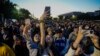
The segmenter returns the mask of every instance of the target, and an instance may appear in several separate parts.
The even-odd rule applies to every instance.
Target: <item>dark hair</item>
[[[2,46],[2,43],[0,41],[0,46]]]
[[[62,33],[62,30],[60,29],[58,29],[54,32],[58,33]]]
[[[85,38],[87,39],[83,40],[83,42],[81,42],[82,49],[84,50],[84,53],[89,54],[93,53],[94,52],[92,40],[91,41],[90,37],[86,36]]]
[[[35,34],[40,34],[40,28],[39,27],[35,27],[34,30],[32,27],[31,33],[31,37],[34,37]]]
[[[16,35],[16,37],[21,40],[22,40],[23,37],[20,35]]]

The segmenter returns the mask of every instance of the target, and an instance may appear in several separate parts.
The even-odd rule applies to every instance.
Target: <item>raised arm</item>
[[[83,38],[84,32],[86,31],[82,30],[82,26],[79,26],[79,29],[77,37],[75,41],[72,46],[74,49],[78,49],[76,48],[78,47],[80,42]]]
[[[30,56],[36,56],[38,51],[38,50],[37,47],[38,49],[38,44],[33,42],[33,38],[32,40],[30,32],[31,30],[31,25],[30,24],[26,24],[23,30],[23,35],[26,40],[26,44],[29,51]]]
[[[93,43],[96,48],[100,49],[99,41],[99,37],[96,35],[94,34],[91,36],[90,37]]]
[[[44,13],[40,18],[40,33],[41,37],[40,41],[40,45],[43,46],[45,45],[45,27],[44,20],[46,17],[46,12],[44,12]]]
[[[30,40],[30,33],[28,31],[30,30],[31,26],[29,25],[25,25],[23,31],[23,36],[25,37],[26,41],[29,40]]]

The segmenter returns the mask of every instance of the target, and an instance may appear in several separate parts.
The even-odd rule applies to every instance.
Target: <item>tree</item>
[[[17,8],[14,7],[18,5],[11,2],[8,0],[0,0],[0,14],[2,19],[3,17],[3,20],[15,17],[13,15],[13,13],[14,15],[13,10]]]
[[[19,10],[19,14],[21,18],[25,18],[30,17],[29,14],[30,16],[30,12],[26,9],[22,8]]]

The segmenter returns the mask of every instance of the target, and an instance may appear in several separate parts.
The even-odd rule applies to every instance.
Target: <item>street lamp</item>
[[[77,16],[73,15],[72,15],[71,19],[74,20],[78,19],[77,18]]]

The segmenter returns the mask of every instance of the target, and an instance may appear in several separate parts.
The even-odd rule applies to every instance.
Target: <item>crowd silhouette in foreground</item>
[[[30,22],[32,21],[28,18],[27,17],[24,23],[19,23],[18,21],[16,22],[12,22],[12,24],[8,25],[0,26],[0,56],[100,56],[100,24],[98,22],[92,21],[86,21],[78,20],[76,21],[66,20],[63,22],[52,22],[52,25],[51,23],[47,24],[46,23],[45,18],[47,18],[47,13],[45,12],[40,18],[39,22],[36,23],[32,22]]]

